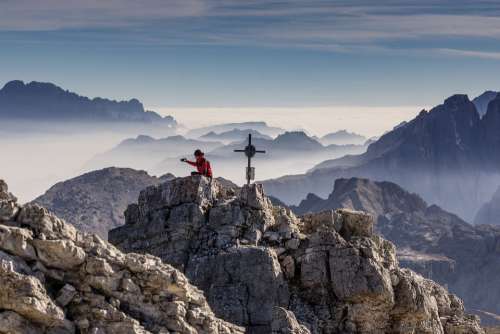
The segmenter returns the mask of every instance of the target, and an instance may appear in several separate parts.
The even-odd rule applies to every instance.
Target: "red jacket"
[[[208,177],[212,177],[212,172],[210,164],[210,162],[204,158],[200,158],[195,162],[187,160],[186,162],[191,165],[196,167],[198,172],[199,173],[204,176]]]

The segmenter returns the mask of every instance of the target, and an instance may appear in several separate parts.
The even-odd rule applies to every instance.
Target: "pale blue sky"
[[[475,95],[487,89],[500,89],[500,1],[441,1],[431,0],[409,1],[301,1],[159,0],[137,1],[133,0],[87,1],[63,0],[0,0],[0,86],[12,79],[50,81],[81,94],[122,99],[137,97],[148,106],[175,108],[202,107],[315,107],[335,105],[374,106],[431,106],[457,91]]]

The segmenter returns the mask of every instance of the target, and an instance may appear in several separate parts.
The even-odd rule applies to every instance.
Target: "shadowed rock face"
[[[236,195],[203,177],[176,178],[163,184],[150,187],[141,192],[137,203],[127,207],[125,225],[110,231],[110,241],[125,251],[154,254],[184,272],[191,282],[203,290],[210,305],[218,317],[245,327],[249,333],[483,333],[475,318],[464,314],[462,301],[439,285],[408,270],[399,268],[393,244],[373,234],[373,219],[365,213],[346,210],[327,211],[298,218],[286,208],[273,206],[264,194],[261,185],[244,186]]]
[[[485,115],[487,111],[489,103],[494,99],[496,98],[499,93],[494,91],[487,91],[475,98],[474,98],[472,102],[473,102],[478,112],[481,117]]]
[[[101,98],[90,99],[65,90],[51,83],[31,82],[26,84],[21,81],[10,81],[0,91],[0,119],[27,120],[68,121],[93,122],[112,122],[161,123],[174,128],[177,124],[171,116],[163,117],[154,112],[145,110],[141,102],[136,99],[119,102]]]
[[[107,240],[108,230],[123,224],[124,220],[123,213],[129,204],[135,202],[141,190],[149,186],[173,177],[173,175],[167,175],[160,178],[148,175],[145,171],[138,171],[133,169],[113,167],[87,173],[72,179],[58,183],[52,187],[44,194],[32,201],[45,207],[82,231],[95,233]]]
[[[291,209],[300,214],[307,212],[318,212],[329,209],[347,208],[364,211],[373,215],[376,221],[375,230],[398,246],[398,257],[402,266],[411,268],[419,273],[444,285],[464,299],[466,308],[488,311],[494,313],[500,313],[500,287],[497,282],[500,275],[500,226],[477,226],[466,223],[458,217],[434,205],[430,206],[417,195],[408,192],[392,182],[375,182],[365,178],[336,179],[334,190],[327,199],[312,200],[310,195],[298,206]]]
[[[190,284],[184,275],[173,267],[150,255],[125,254],[95,235],[82,233],[36,204],[18,205],[14,196],[8,193],[6,184],[0,179],[0,332],[12,334],[49,334],[96,333],[117,334],[182,333],[243,334],[243,329],[215,317],[209,307],[202,292]]]

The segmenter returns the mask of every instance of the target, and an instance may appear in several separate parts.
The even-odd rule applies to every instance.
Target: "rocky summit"
[[[18,205],[15,197],[8,192],[7,185],[0,179],[0,334],[71,334],[76,333],[109,334],[184,333],[243,334],[244,329],[216,318],[207,303],[202,291],[190,284],[185,276],[180,271],[151,255],[125,254],[95,235],[77,231],[73,226],[64,222],[37,204]],[[288,319],[285,314],[279,313],[281,321]]]
[[[203,291],[215,315],[231,323],[245,327],[247,333],[287,333],[291,334],[348,333],[484,333],[478,324],[478,317],[465,315],[462,301],[438,284],[419,275],[408,269],[399,269],[394,245],[373,233],[374,218],[366,213],[341,209],[306,215],[299,219],[288,209],[272,205],[260,185],[246,186],[236,193],[202,177],[175,178],[162,184],[149,187],[141,192],[137,203],[129,206],[125,212],[126,224],[109,232],[109,240],[124,251],[153,254],[185,274],[191,282]]]

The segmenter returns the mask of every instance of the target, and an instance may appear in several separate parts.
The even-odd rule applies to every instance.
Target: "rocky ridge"
[[[295,212],[300,214],[345,208],[367,212],[375,218],[375,230],[396,245],[401,266],[411,268],[425,277],[430,278],[448,287],[450,291],[459,295],[464,301],[467,308],[500,314],[500,288],[497,281],[500,276],[500,226],[472,225],[435,205],[428,205],[422,198],[403,189],[396,184],[389,182],[379,182],[358,178],[336,179],[333,191],[327,199],[322,199],[310,194],[298,207],[291,207]]]
[[[248,333],[471,333],[483,333],[476,317],[465,315],[462,301],[439,285],[416,274],[409,269],[399,269],[394,245],[373,233],[373,218],[365,213],[346,210],[331,210],[298,218],[289,209],[273,206],[265,196],[261,185],[244,186],[237,194],[202,177],[188,177],[175,179],[159,185],[149,187],[141,192],[137,204],[130,205],[125,214],[127,224],[109,232],[110,241],[125,251],[153,254],[185,273],[191,282],[203,290],[215,314],[222,319],[245,327]]]
[[[125,254],[95,235],[80,232],[36,204],[18,205],[15,197],[8,192],[7,185],[0,179],[0,287],[0,333],[19,334],[58,334],[75,333],[112,334],[183,333],[187,334],[204,333],[241,334],[243,329],[215,317],[201,291],[190,284],[181,272],[152,255]]]
[[[500,186],[493,196],[490,201],[486,202],[480,209],[477,214],[474,220],[474,224],[487,224],[500,225]]]
[[[66,122],[70,121],[85,122],[121,122],[155,124],[161,124],[174,129],[178,124],[172,116],[163,117],[152,111],[145,110],[143,104],[135,98],[128,101],[117,101],[101,98],[90,99],[65,90],[51,83],[35,82],[25,83],[19,80],[7,82],[0,92],[0,119],[27,120],[48,120],[54,122]]]

